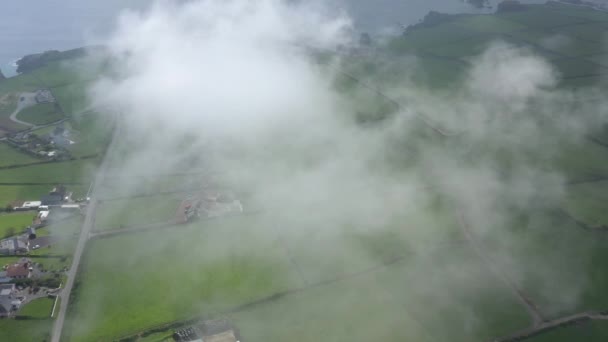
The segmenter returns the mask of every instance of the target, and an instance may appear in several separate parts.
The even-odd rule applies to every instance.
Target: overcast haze
[[[0,7],[0,68],[7,75],[14,75],[13,62],[24,55],[52,49],[68,49],[82,46],[86,42],[99,42],[100,36],[105,36],[113,26],[115,18],[122,9],[143,9],[153,2],[146,0],[20,0],[18,1],[3,1]],[[392,31],[399,30],[400,26],[415,23],[431,10],[450,13],[479,11],[459,0],[380,0],[376,1],[360,0],[320,0],[331,8],[346,9],[351,15],[357,28],[366,31]],[[492,0],[493,4],[498,0]]]
[[[334,16],[314,5],[287,6],[277,0],[248,3],[215,0],[194,2],[179,6],[160,6],[148,13],[124,13],[107,43],[116,62],[116,77],[103,78],[91,90],[92,98],[113,112],[122,113],[124,136],[130,151],[129,156],[115,162],[116,172],[124,176],[121,191],[137,190],[149,175],[181,170],[188,155],[200,155],[233,188],[252,195],[252,203],[261,203],[272,218],[272,226],[254,231],[258,238],[274,234],[279,226],[284,237],[323,230],[323,240],[306,242],[306,250],[319,258],[320,268],[332,260],[322,258],[339,250],[349,259],[373,258],[368,250],[351,246],[341,233],[347,232],[380,233],[397,223],[404,238],[404,249],[417,252],[407,260],[415,270],[406,290],[410,293],[424,292],[430,280],[450,290],[451,297],[434,304],[436,311],[496,290],[466,257],[460,257],[456,249],[436,243],[449,233],[443,224],[435,229],[438,211],[431,208],[438,195],[447,200],[455,222],[462,220],[484,241],[500,241],[491,252],[493,259],[514,282],[524,283],[532,273],[544,299],[550,299],[555,312],[575,306],[586,286],[584,268],[565,278],[548,257],[522,250],[523,236],[512,233],[513,217],[532,208],[540,210],[553,207],[562,200],[564,177],[550,162],[564,135],[576,144],[597,122],[601,102],[579,111],[576,122],[570,119],[570,107],[587,92],[560,91],[556,86],[560,76],[546,60],[522,49],[498,41],[472,60],[464,82],[446,92],[432,91],[403,77],[393,84],[386,84],[387,92],[407,105],[374,127],[361,127],[354,119],[360,93],[339,92],[334,86],[342,60],[338,56],[323,66],[297,45],[321,46],[331,49],[350,42],[353,24],[348,16]],[[448,273],[429,276],[427,255],[432,252],[449,259],[450,265],[459,276],[456,282]],[[440,123],[456,134],[451,138],[442,137],[415,118],[422,114]],[[473,330],[485,319],[465,305]],[[534,270],[539,263],[547,266],[541,273]],[[524,158],[541,154],[543,158]],[[501,160],[501,155],[516,156]],[[417,68],[415,60],[408,68]]]

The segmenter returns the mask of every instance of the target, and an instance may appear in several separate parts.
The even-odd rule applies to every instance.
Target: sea
[[[126,9],[142,11],[152,4],[151,0],[4,0],[0,6],[0,69],[8,77],[16,75],[16,61],[24,55],[41,52],[52,49],[63,50],[101,42],[112,31],[117,16]],[[374,34],[397,32],[404,26],[417,23],[431,10],[447,13],[485,13],[492,12],[500,0],[489,0],[490,8],[476,8],[463,0],[325,0],[324,2],[331,8],[344,10],[350,15],[359,31]],[[521,2],[534,3],[541,3],[546,0],[538,1],[531,0]]]

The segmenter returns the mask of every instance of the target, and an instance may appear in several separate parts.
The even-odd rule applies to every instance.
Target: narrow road
[[[17,115],[22,109],[35,105],[34,93],[22,93],[18,95],[19,99],[17,106],[14,112],[10,116],[10,120],[17,123],[30,127],[35,127],[35,125],[21,120],[17,119]],[[24,98],[24,101],[21,101],[21,98]]]
[[[91,188],[91,198],[87,209],[85,218],[75,250],[72,264],[68,272],[67,279],[65,286],[58,295],[61,300],[57,318],[55,319],[51,336],[51,342],[59,342],[61,338],[66,314],[71,292],[79,266],[84,249],[90,233],[94,227],[96,210],[97,204],[96,191],[100,186],[103,181],[108,166],[108,162],[116,147],[116,142],[120,129],[119,125],[114,131],[113,137],[102,162],[98,170],[94,181]]]
[[[599,312],[584,312],[544,322],[536,326],[525,329],[508,336],[492,340],[492,342],[514,342],[526,340],[547,331],[561,327],[593,320],[608,320],[608,314]]]

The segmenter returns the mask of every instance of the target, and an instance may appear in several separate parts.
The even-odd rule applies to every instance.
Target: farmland
[[[17,233],[25,231],[25,228],[30,225],[35,215],[29,211],[24,213],[20,213],[0,214],[0,237],[11,236]]]
[[[366,163],[372,164],[370,176],[394,181],[417,180],[414,188],[374,187],[352,169],[356,181],[348,183],[349,175],[338,172],[336,179],[290,188],[288,203],[281,203],[281,195],[258,188],[236,189],[253,209],[242,215],[220,217],[107,236],[108,230],[172,221],[181,201],[201,191],[202,185],[214,182],[238,187],[238,175],[252,173],[277,154],[289,161],[289,169],[263,176],[280,183],[293,175],[289,171],[314,165],[318,156],[311,151],[292,151],[278,143],[267,150],[243,153],[242,170],[224,170],[220,181],[200,171],[205,165],[196,159],[167,170],[155,160],[137,166],[138,172],[122,172],[137,162],[138,144],[146,145],[126,134],[118,137],[118,152],[110,156],[110,169],[99,189],[93,234],[87,245],[70,299],[64,339],[78,342],[129,338],[166,324],[197,318],[229,317],[247,341],[490,341],[546,321],[590,310],[608,310],[605,234],[608,181],[608,152],[598,128],[598,139],[565,137],[559,128],[544,125],[542,114],[554,110],[539,106],[512,113],[534,116],[542,135],[530,149],[504,148],[518,145],[517,134],[529,126],[511,126],[512,140],[467,140],[475,129],[448,134],[426,122],[412,123],[406,137],[392,136]],[[398,110],[393,102],[353,80],[357,77],[386,88],[390,95],[415,107],[428,89],[437,99],[462,97],[461,85],[472,76],[467,73],[480,62],[477,56],[500,41],[544,60],[556,70],[556,92],[593,86],[602,89],[608,69],[604,46],[600,44],[608,30],[608,13],[555,4],[529,7],[526,11],[481,15],[457,15],[444,22],[412,29],[377,46],[380,57],[345,56],[344,67],[351,75],[335,82],[344,102],[351,101],[356,110],[357,121],[371,130]],[[0,91],[15,92],[46,86],[53,91],[70,126],[87,139],[71,148],[77,157],[104,151],[112,127],[97,112],[89,112],[84,90],[90,78],[66,71],[64,64],[53,64],[0,84]],[[22,166],[35,159],[0,145],[0,154],[5,155],[0,170],[0,203],[40,197],[53,184],[70,184],[78,197],[85,195],[100,157]],[[82,219],[76,216],[46,227],[44,232],[62,238],[49,248],[32,252],[49,271],[69,266]],[[604,321],[593,321],[544,332],[526,341],[605,341],[608,329]],[[0,325],[0,334],[11,333],[19,340],[42,339],[49,320],[18,320],[6,330]],[[32,214],[1,214],[0,234],[28,223]],[[21,315],[43,318],[49,303],[43,300],[26,305]],[[419,92],[400,97],[399,82],[418,85]],[[458,155],[458,166],[434,163],[442,154]],[[334,197],[326,192],[333,181],[350,188]],[[448,128],[460,119],[441,117],[449,108],[432,116]],[[19,117],[42,125],[41,109]],[[313,205],[300,207],[310,191]],[[441,170],[452,167],[470,178]],[[522,184],[512,180],[523,174],[529,178]],[[169,329],[148,337],[168,337]],[[170,173],[153,175],[157,168]]]
[[[46,103],[44,104],[37,104],[33,106],[24,109],[20,111],[17,117],[21,120],[35,125],[42,125],[54,122],[59,120],[63,118],[63,115],[57,107],[52,103]]]
[[[69,341],[112,339],[133,335],[159,325],[195,317],[228,316],[249,341],[284,341],[296,336],[302,341],[387,340],[438,341],[488,341],[533,325],[532,311],[536,310],[546,320],[586,310],[605,310],[608,304],[602,290],[608,285],[608,274],[597,264],[606,258],[601,238],[581,228],[576,219],[591,226],[606,225],[604,184],[593,179],[608,175],[606,147],[589,141],[575,141],[557,138],[555,152],[529,163],[559,173],[568,184],[563,187],[564,199],[555,206],[534,205],[524,209],[514,209],[494,227],[502,234],[485,234],[482,225],[467,223],[456,197],[446,196],[436,184],[424,189],[429,197],[369,229],[363,224],[288,220],[289,213],[276,214],[264,203],[258,205],[265,210],[258,215],[205,220],[155,231],[105,237],[91,240],[70,306]],[[415,29],[386,43],[390,58],[381,59],[382,67],[356,57],[344,64],[351,74],[379,84],[398,83],[403,78],[429,88],[448,93],[467,76],[465,72],[476,63],[475,57],[500,40],[545,59],[557,70],[560,90],[594,85],[607,71],[602,63],[603,47],[594,43],[608,27],[608,15],[556,5],[530,7],[528,12],[478,16],[460,15],[443,24]],[[160,193],[183,186],[179,176],[154,181],[134,180],[143,196],[130,198],[120,185],[129,179],[110,178],[103,192],[105,199],[98,211],[97,230],[169,220],[183,194],[151,196],[154,188]],[[337,83],[344,92],[351,94],[359,109],[374,120],[394,110],[380,95],[364,95],[349,79]],[[566,327],[530,339],[529,341],[570,340],[584,329],[591,340],[601,340],[604,329],[601,322],[591,322],[587,327]],[[518,158],[488,145],[470,149],[479,155],[499,162],[507,176]],[[133,151],[133,147],[123,142],[122,153],[112,159],[112,168],[120,175],[121,164]],[[417,132],[416,137],[437,148],[451,149],[431,140],[429,132]],[[404,171],[416,172],[412,156],[399,159]],[[588,282],[581,286],[580,279],[589,276]],[[473,232],[473,238],[467,237],[466,228]],[[477,242],[483,247],[471,248]]]
[[[8,320],[4,319],[0,321],[0,339],[6,341],[42,341],[48,338],[52,323],[52,319],[37,320],[39,319],[27,320]]]
[[[40,319],[49,318],[51,314],[52,308],[55,300],[50,298],[40,298],[31,302],[26,305],[19,311],[19,315],[31,319]]]

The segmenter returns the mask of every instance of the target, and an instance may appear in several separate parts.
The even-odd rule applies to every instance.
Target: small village
[[[36,131],[27,131],[14,134],[8,136],[3,140],[10,146],[22,152],[34,157],[45,160],[63,160],[70,159],[71,155],[68,149],[69,146],[75,144],[73,135],[76,134],[68,128],[62,123],[58,123],[49,134],[37,134]]]
[[[86,200],[74,201],[71,194],[64,185],[57,185],[38,200],[16,201],[10,204],[8,210],[15,212],[32,212],[32,222],[23,231],[15,231],[13,235],[0,240],[0,262],[3,266],[0,270],[0,317],[14,317],[18,315],[21,307],[36,299],[46,297],[55,298],[67,271],[67,265],[60,269],[49,270],[45,265],[50,260],[67,261],[68,255],[47,255],[47,250],[52,250],[53,245],[59,242],[59,237],[54,236],[52,232],[39,233],[53,221],[76,215],[81,215],[81,210],[87,205]]]

